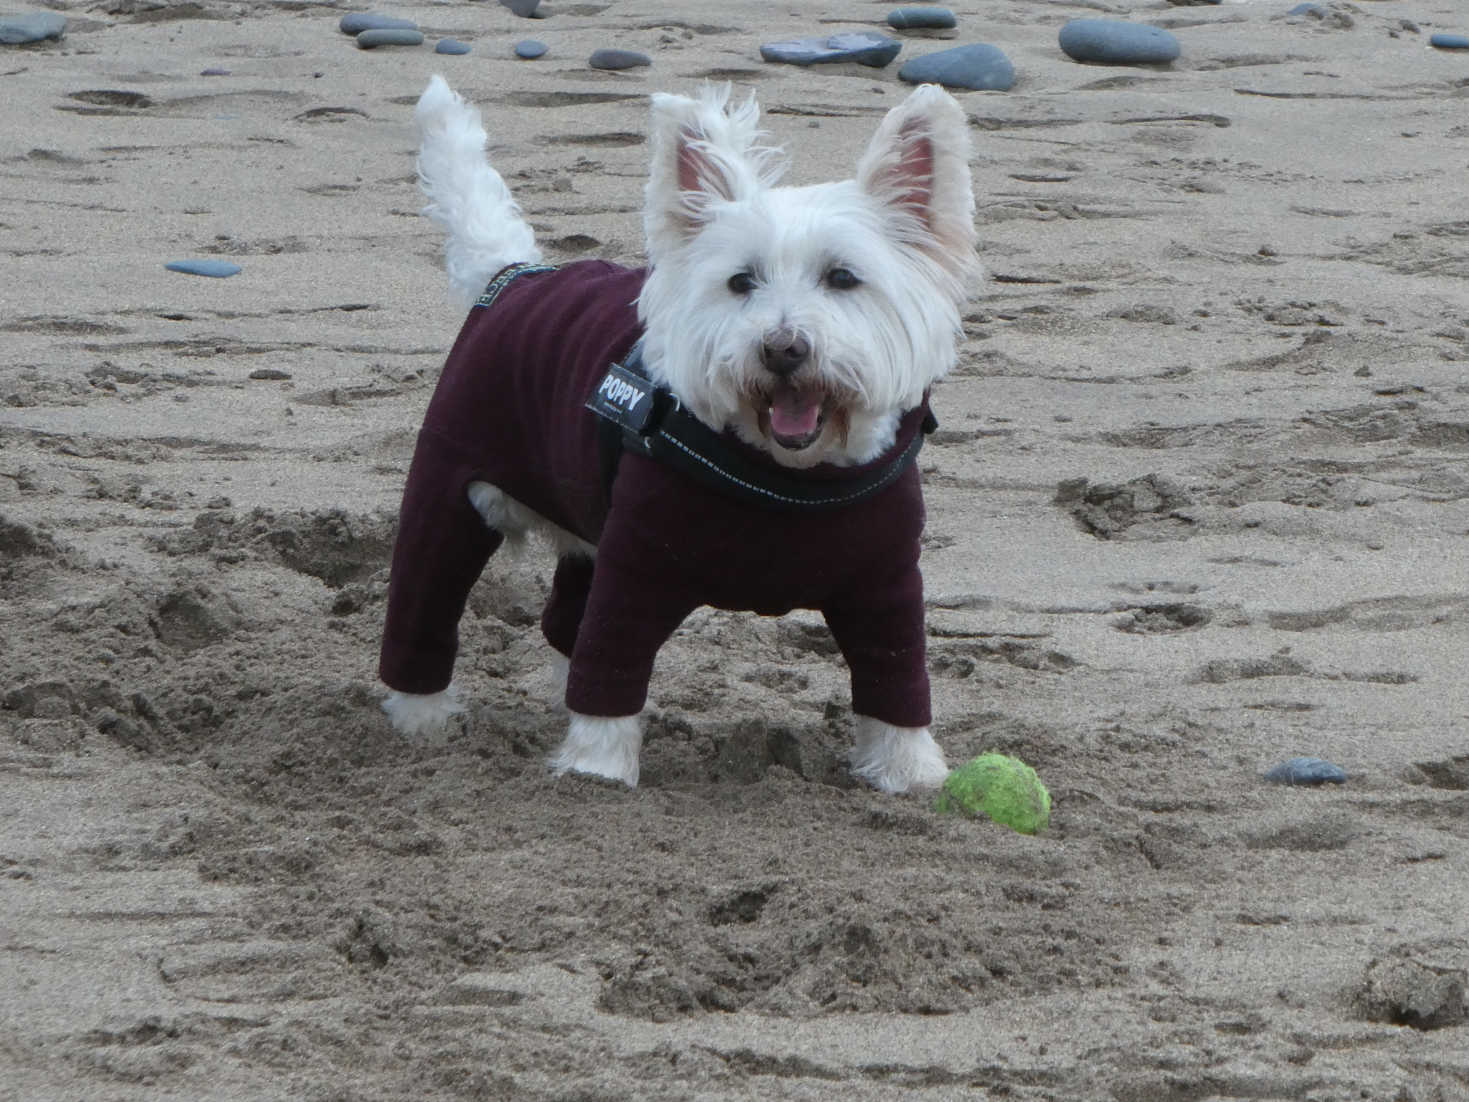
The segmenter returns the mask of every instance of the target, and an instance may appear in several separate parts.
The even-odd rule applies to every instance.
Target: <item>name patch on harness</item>
[[[650,382],[618,364],[613,363],[586,403],[586,408],[603,418],[641,435],[649,431],[655,410],[654,389]]]

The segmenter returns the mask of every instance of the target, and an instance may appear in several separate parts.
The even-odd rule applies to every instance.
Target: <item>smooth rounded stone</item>
[[[1012,62],[999,48],[988,44],[970,44],[914,58],[903,65],[898,74],[900,80],[913,84],[936,83],[948,88],[1009,91],[1015,81],[1015,70]]]
[[[539,0],[500,0],[501,5],[510,9],[515,15],[525,18],[544,18],[544,13],[537,13]]]
[[[456,55],[463,55],[471,52],[471,45],[452,38],[446,38],[438,41],[435,46],[435,52],[439,54]]]
[[[1315,757],[1295,757],[1275,766],[1264,775],[1266,780],[1272,783],[1296,786],[1310,786],[1328,783],[1343,784],[1348,779],[1345,771],[1332,763]]]
[[[0,44],[24,44],[53,39],[60,39],[64,34],[67,23],[66,18],[58,13],[49,11],[39,11],[16,15],[0,17]]]
[[[214,278],[226,278],[237,274],[243,270],[239,265],[227,261],[203,259],[191,259],[165,263],[165,269],[172,271]]]
[[[368,12],[362,13],[349,13],[343,16],[339,22],[339,29],[342,33],[355,36],[364,31],[389,29],[404,30],[417,30],[417,24],[411,20]]]
[[[957,27],[957,20],[955,14],[947,8],[938,7],[910,8],[893,9],[886,17],[887,24],[896,29],[951,29]]]
[[[605,70],[622,70],[651,65],[651,57],[636,51],[613,48],[596,49],[590,56],[588,62],[591,68]]]
[[[822,37],[811,37],[765,44],[759,48],[763,61],[803,65],[840,62],[854,62],[876,68],[887,65],[898,55],[902,45],[899,40],[876,32],[848,32]]]
[[[1469,35],[1446,33],[1435,33],[1430,36],[1430,46],[1441,49],[1462,49],[1469,50]]]
[[[527,39],[516,42],[513,48],[515,55],[523,59],[535,59],[545,55],[548,49],[546,43],[533,39]]]
[[[370,49],[382,46],[418,46],[424,44],[424,35],[419,30],[399,29],[388,29],[372,29],[361,32],[356,37],[358,46],[362,49]]]
[[[1307,2],[1298,4],[1287,11],[1285,15],[1290,16],[1320,15],[1325,11],[1320,3]]]
[[[1066,23],[1059,32],[1060,49],[1075,60],[1111,64],[1153,64],[1170,62],[1180,56],[1181,48],[1176,36],[1161,28],[1115,20],[1077,19]]]

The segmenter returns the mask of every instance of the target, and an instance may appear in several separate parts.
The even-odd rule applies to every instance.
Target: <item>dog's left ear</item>
[[[656,262],[659,254],[687,243],[708,222],[715,204],[743,199],[774,183],[780,174],[779,151],[760,144],[759,109],[752,95],[741,103],[730,104],[730,85],[707,85],[698,98],[656,93],[652,98],[651,161],[645,206],[645,230],[650,257]]]
[[[889,209],[891,229],[899,241],[927,253],[957,277],[964,278],[976,270],[973,190],[969,166],[970,147],[967,120],[956,100],[937,85],[922,85],[886,115],[858,164],[857,180],[862,189]]]

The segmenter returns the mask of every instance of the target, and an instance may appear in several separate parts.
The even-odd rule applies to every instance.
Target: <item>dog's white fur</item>
[[[937,86],[922,86],[886,116],[859,161],[854,179],[800,187],[779,187],[780,151],[763,145],[754,98],[731,105],[727,88],[707,87],[699,97],[654,95],[644,222],[651,270],[638,303],[647,370],[708,426],[732,430],[788,467],[866,463],[892,446],[899,420],[954,363],[960,314],[970,281],[977,276],[966,120],[957,103]],[[429,201],[425,212],[446,231],[445,260],[451,288],[467,307],[508,263],[540,261],[541,253],[506,184],[485,159],[486,136],[478,112],[435,76],[417,104],[420,184]],[[852,765],[854,774],[885,793],[937,785],[948,772],[941,752],[926,728],[903,728],[858,715]],[[643,727],[638,716],[598,717],[571,713],[567,738],[550,762],[558,775],[573,770],[636,785]],[[594,555],[595,549],[484,482],[472,484],[468,497],[487,524],[512,540],[536,530],[562,555]],[[383,704],[397,730],[413,735],[441,727],[464,709],[453,687],[425,697],[393,692]],[[782,437],[771,427],[771,407],[783,387],[797,390],[803,403],[822,403],[810,439]],[[777,379],[764,365],[770,346],[794,340],[808,351],[790,377]],[[558,654],[558,679],[564,688],[566,659]]]

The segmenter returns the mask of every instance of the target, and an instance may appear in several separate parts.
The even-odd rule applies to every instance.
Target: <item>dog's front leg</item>
[[[928,788],[940,785],[949,772],[942,751],[933,739],[927,727],[917,728],[898,727],[872,717],[857,715],[855,719],[855,742],[852,758],[852,773],[883,793],[898,794],[913,788]]]
[[[642,722],[638,715],[615,717],[590,716],[572,712],[567,737],[549,762],[557,776],[570,772],[586,773],[618,781],[635,788],[639,778],[639,755],[643,734]]]

